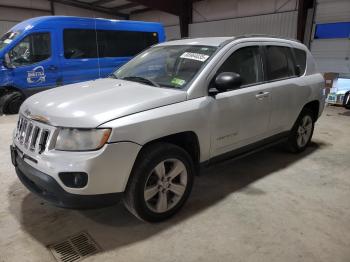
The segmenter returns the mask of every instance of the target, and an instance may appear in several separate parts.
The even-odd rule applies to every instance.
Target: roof
[[[78,17],[72,16],[39,16],[41,17],[37,17],[29,19],[28,19],[18,24],[13,27],[14,30],[21,30],[34,27],[39,26],[42,24],[47,26],[49,24],[55,24],[59,22],[66,23],[85,23],[87,24],[96,22],[98,24],[102,23],[105,24],[111,24],[111,25],[117,22],[119,23],[126,24],[136,24],[151,25],[155,25],[160,26],[161,24],[160,23],[150,22],[137,21],[127,20],[117,20],[113,19],[95,18]]]
[[[236,35],[238,36],[224,37],[214,37],[192,38],[187,38],[176,40],[167,41],[167,42],[158,45],[198,45],[217,46],[217,47],[225,43],[227,43],[236,40],[244,39],[249,40],[247,39],[252,39],[256,41],[268,41],[285,42],[292,43],[293,45],[297,44],[301,44],[298,40],[294,39],[281,37],[277,36],[267,35]]]

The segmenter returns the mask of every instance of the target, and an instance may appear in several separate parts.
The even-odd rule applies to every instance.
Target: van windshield
[[[203,66],[218,48],[211,46],[175,45],[169,46],[156,46],[145,51],[130,61],[115,72],[110,76],[115,78],[144,83],[155,86],[177,88],[182,88],[186,86]]]
[[[20,32],[16,31],[18,32],[8,32],[3,35],[0,39],[0,50],[1,50],[13,41],[20,33]]]

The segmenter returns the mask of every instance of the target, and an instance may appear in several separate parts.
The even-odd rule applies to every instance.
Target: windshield
[[[111,77],[144,83],[155,86],[178,88],[184,88],[192,79],[210,57],[216,51],[217,47],[207,46],[175,45],[172,46],[161,46],[150,48],[133,59],[115,72]]]
[[[0,50],[1,50],[13,41],[20,33],[21,32],[8,32],[4,34],[0,39]]]

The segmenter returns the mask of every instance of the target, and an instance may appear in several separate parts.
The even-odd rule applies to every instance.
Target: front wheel
[[[20,92],[16,91],[12,91],[14,92],[6,93],[0,98],[0,113],[7,114],[14,114],[18,113],[20,107],[24,100],[24,97]]]
[[[291,151],[297,153],[304,151],[309,144],[311,140],[313,134],[314,128],[314,115],[312,111],[308,109],[303,109],[292,129],[288,139],[288,146]]]
[[[195,170],[192,160],[188,153],[178,146],[166,143],[159,143],[148,146],[141,151],[137,159],[130,178],[124,197],[124,202],[127,209],[137,217],[143,220],[151,222],[158,222],[166,219],[173,215],[183,206],[189,195],[192,187]]]

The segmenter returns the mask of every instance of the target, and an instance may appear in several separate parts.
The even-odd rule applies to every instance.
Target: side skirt
[[[287,141],[290,131],[286,131],[262,140],[248,145],[220,155],[214,157],[200,164],[201,168],[207,167],[211,165],[226,161],[228,160],[239,159],[243,158],[251,154],[253,154],[260,151],[273,146]]]

